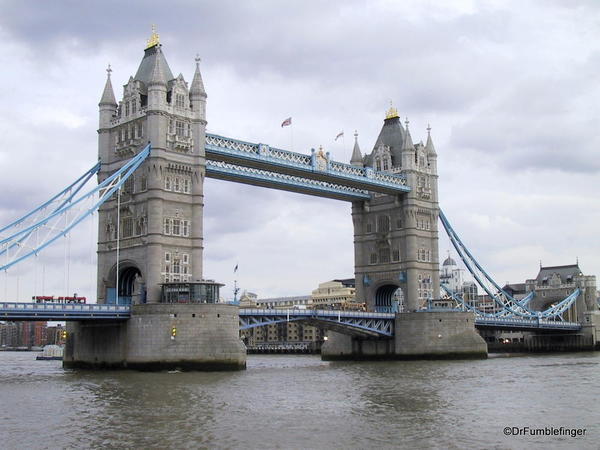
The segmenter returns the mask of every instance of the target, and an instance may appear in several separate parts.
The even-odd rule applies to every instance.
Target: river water
[[[469,361],[352,362],[322,362],[317,355],[249,355],[247,371],[210,373],[145,373],[129,371],[89,371],[63,370],[60,361],[35,361],[35,352],[0,352],[0,449],[43,448],[316,448],[320,449],[381,448],[529,448],[600,448],[600,352],[564,354],[492,357],[487,360]],[[561,427],[586,430],[584,436],[505,436],[504,427],[526,427],[534,428]]]

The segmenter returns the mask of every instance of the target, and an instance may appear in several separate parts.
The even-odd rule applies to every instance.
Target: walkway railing
[[[258,169],[279,175],[278,177],[268,176],[262,172],[263,179],[273,183],[282,182],[282,177],[300,177],[305,180],[318,180],[334,186],[339,190],[343,186],[373,192],[392,194],[401,194],[412,190],[407,184],[406,178],[402,175],[376,171],[370,168],[357,167],[344,163],[331,160],[329,153],[317,152],[313,149],[310,155],[303,154],[275,148],[265,144],[252,143],[213,134],[207,134],[205,148],[208,168],[212,168],[229,171],[239,179],[234,180],[244,182],[243,176],[248,173],[248,168]],[[227,166],[214,166],[216,162],[227,163]],[[211,172],[207,170],[207,175],[211,176]],[[258,173],[250,173],[256,177]],[[312,195],[320,195],[317,191]]]

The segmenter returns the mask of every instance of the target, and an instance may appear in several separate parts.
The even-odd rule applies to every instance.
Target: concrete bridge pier
[[[186,370],[243,370],[246,366],[246,348],[239,338],[239,314],[237,306],[220,304],[145,304],[132,306],[131,318],[127,321],[107,323],[90,321],[67,322],[67,338],[63,363],[64,368],[163,370],[181,369]]]
[[[487,344],[474,328],[474,314],[466,312],[450,312],[428,311],[397,314],[395,320],[395,334],[393,338],[367,339],[328,332],[328,340],[322,345],[321,354],[323,360],[367,360],[446,359],[474,359],[487,357]]]

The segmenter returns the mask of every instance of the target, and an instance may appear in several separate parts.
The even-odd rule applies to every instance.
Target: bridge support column
[[[187,370],[238,370],[246,368],[246,348],[239,338],[239,314],[237,306],[216,304],[148,304],[132,306],[131,318],[125,322],[115,322],[107,324],[100,322],[68,322],[67,327],[67,340],[63,362],[64,368],[90,368],[156,370],[180,369]]]
[[[600,311],[588,311],[583,314],[582,333],[586,340],[589,344],[586,346],[585,350],[600,350]]]
[[[331,331],[327,331],[327,339],[321,347],[321,358],[326,361],[341,360],[382,360],[393,359],[394,351],[394,340],[391,338],[382,339],[378,338],[362,338],[338,333]]]
[[[321,354],[323,360],[393,360],[416,359],[454,359],[487,358],[487,344],[475,329],[474,324],[474,314],[466,312],[415,312],[397,314],[395,321],[395,336],[391,338],[363,338],[336,333],[328,331],[328,340],[322,345]]]
[[[423,311],[421,312],[403,313],[396,315],[395,328],[395,354],[400,359],[450,359],[487,358],[487,344],[475,329],[474,323],[475,319],[472,312]]]

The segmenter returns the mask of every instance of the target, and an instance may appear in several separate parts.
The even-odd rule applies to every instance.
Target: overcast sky
[[[546,266],[579,263],[585,274],[600,274],[600,169],[598,120],[600,116],[600,3],[595,1],[227,1],[211,2],[189,1],[154,2],[146,1],[2,1],[0,21],[0,105],[0,226],[31,209],[90,167],[97,158],[98,105],[110,62],[117,100],[122,97],[122,87],[139,66],[151,24],[155,23],[170,69],[191,82],[196,52],[202,57],[201,68],[207,93],[207,131],[306,153],[321,144],[336,160],[349,161],[356,128],[362,152],[371,151],[391,100],[403,118],[408,116],[413,141],[425,140],[429,122],[438,155],[440,204],[464,242],[498,282],[521,282],[536,275],[540,261]],[[222,294],[232,296],[234,266],[239,262],[238,285],[261,296],[306,295],[322,281],[353,276],[353,236],[349,203],[213,180],[205,182],[205,249],[204,276],[227,284]],[[33,263],[0,276],[0,298],[25,298],[34,293],[59,295],[65,288],[95,298],[95,225],[87,223],[69,240],[63,240]],[[293,116],[293,130],[279,127],[286,117]],[[440,239],[440,253],[444,259],[449,246],[447,239]],[[66,281],[64,254],[72,255]],[[345,139],[333,140],[342,129]]]

